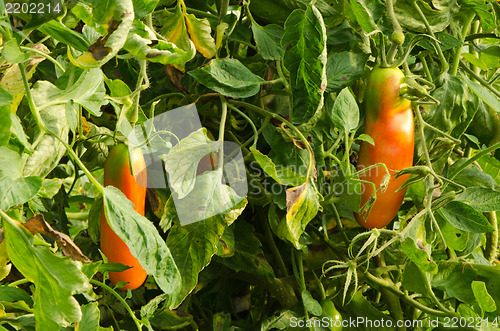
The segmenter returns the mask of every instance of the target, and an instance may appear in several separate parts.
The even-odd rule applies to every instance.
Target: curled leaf
[[[84,255],[78,246],[73,242],[69,236],[63,233],[54,230],[44,219],[43,214],[37,214],[22,225],[33,234],[41,233],[50,237],[55,240],[57,244],[61,249],[64,255],[70,257],[74,260],[84,262],[90,262],[90,259]]]

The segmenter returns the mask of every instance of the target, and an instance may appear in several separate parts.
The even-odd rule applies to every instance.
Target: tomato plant
[[[458,0],[250,0],[169,0],[59,1],[21,0],[0,2],[0,330],[334,330],[387,330],[498,329],[500,308],[497,213],[500,209],[499,115],[500,105],[500,6],[498,1]]]

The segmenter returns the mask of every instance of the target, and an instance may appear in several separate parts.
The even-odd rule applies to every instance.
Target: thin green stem
[[[21,279],[20,279],[16,281],[6,284],[11,287],[15,287],[26,283],[30,283],[31,281],[25,278]]]
[[[278,73],[278,75],[282,81],[284,85],[286,90],[290,93],[290,87],[289,83],[286,79],[286,75],[285,77],[282,67],[282,65],[281,61],[276,61],[276,66]]]
[[[258,131],[255,125],[251,119],[243,112],[237,108],[230,104],[227,104],[228,107],[233,110],[240,114],[250,125],[252,128],[254,133],[253,138],[254,141],[252,145],[253,148],[256,148],[258,140]]]
[[[432,84],[433,80],[430,70],[428,66],[427,59],[426,61],[425,56],[422,56],[420,59],[425,73],[428,80],[429,80]]]
[[[436,40],[437,40],[433,31],[425,15],[422,11],[416,0],[412,0],[413,5],[417,12],[420,17],[424,23],[426,27],[428,33]],[[445,57],[439,44],[437,44],[436,47],[442,66],[442,72],[447,72],[449,68],[449,64]]]
[[[420,137],[422,147],[427,166],[428,166],[430,172],[436,179],[442,183],[440,178],[439,177],[435,172],[432,166],[432,164],[428,150],[426,144],[424,130],[425,122],[422,117],[421,113],[416,104],[412,104],[412,107],[417,118],[417,121],[418,125],[417,125]]]
[[[479,82],[485,87],[495,94],[496,96],[500,98],[500,92],[497,90],[489,83],[482,78],[466,65],[461,61],[460,62],[460,67],[466,71],[468,73],[475,79]]]
[[[451,73],[452,75],[456,75],[457,73],[461,55],[462,48],[471,24],[476,14],[475,13],[471,13],[467,18],[462,28],[461,35],[461,39],[462,43],[457,47],[457,49],[452,66]]]
[[[91,173],[86,167],[72,148],[61,138],[57,135],[51,133],[51,135],[59,141],[66,149],[69,154],[70,157],[78,166],[85,174],[92,183],[96,186],[97,190],[101,193],[103,193],[104,188]]]
[[[230,103],[236,106],[243,107],[258,113],[264,116],[274,118],[284,123],[291,129],[296,133],[300,140],[304,143],[307,148],[309,158],[309,162],[307,172],[307,177],[312,179],[314,168],[314,154],[311,147],[309,143],[301,131],[295,126],[285,119],[279,115],[266,110],[257,106],[241,101],[229,100],[229,104]]]
[[[24,51],[28,51],[36,54],[41,56],[45,58],[51,62],[56,66],[63,72],[65,72],[65,70],[64,68],[59,62],[49,55],[45,53],[35,49],[29,47],[21,46],[20,45],[20,49]]]
[[[398,46],[404,42],[404,36],[403,31],[399,23],[395,14],[394,7],[394,0],[386,0],[386,13],[393,28],[393,31],[391,39],[392,40],[392,44],[389,51],[387,55],[388,60],[388,64],[391,65],[394,63],[395,55],[398,50]],[[403,39],[398,37],[403,36]]]
[[[135,315],[130,307],[126,302],[115,290],[103,283],[99,281],[93,279],[89,279],[90,283],[101,287],[110,293],[118,299],[125,307],[127,311],[133,320],[136,326],[138,331],[142,330],[140,321]]]
[[[492,77],[491,80],[490,79],[488,83],[492,85],[497,80],[500,78],[500,71],[499,73]]]
[[[280,271],[281,275],[277,275],[280,277],[284,277],[288,276],[288,272],[286,266],[274,240],[272,231],[271,231],[268,218],[264,217],[261,217],[262,221],[267,243],[268,243],[272,253],[278,265],[278,270]]]
[[[472,157],[468,159],[464,162],[450,175],[449,179],[452,180],[462,171],[467,167],[478,160],[479,159],[483,156],[492,152],[499,148],[500,148],[500,142],[497,143],[479,152]],[[446,187],[446,182],[442,189],[443,192],[445,187]]]
[[[406,302],[412,306],[426,313],[434,316],[443,317],[458,317],[459,315],[455,312],[436,310],[428,307],[413,299],[399,289],[391,282],[381,278],[375,276],[370,273],[366,273],[365,275],[368,281],[374,284],[382,287],[387,289],[400,297]]]
[[[23,63],[19,63],[19,67],[22,78],[29,107],[32,114],[36,122],[36,123],[42,132],[48,132],[48,130],[39,112],[34,103],[34,102],[29,85],[27,76],[25,71],[26,67]]]
[[[344,230],[341,219],[339,213],[335,204],[332,204],[330,210],[333,211],[333,214],[339,228],[339,232],[341,232],[342,237],[344,241],[348,246],[349,244],[349,240]]]

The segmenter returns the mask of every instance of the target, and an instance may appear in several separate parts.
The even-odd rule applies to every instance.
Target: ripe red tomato
[[[408,179],[408,174],[395,179],[395,173],[405,168],[412,167],[414,147],[414,126],[413,115],[410,101],[400,96],[399,91],[404,75],[398,68],[374,68],[368,80],[366,95],[366,116],[365,133],[373,138],[375,146],[363,141],[360,147],[357,168],[359,170],[378,163],[385,163],[390,172],[391,177],[384,192],[380,191],[376,193],[377,198],[369,214],[355,214],[357,222],[365,228],[383,228],[394,218],[402,203],[406,190],[395,191]],[[360,179],[374,183],[378,190],[386,173],[382,167],[378,166],[360,174]],[[363,191],[361,201],[362,207],[370,198],[373,191],[371,185],[363,183]]]
[[[119,144],[112,148],[106,160],[104,168],[104,186],[111,185],[119,189],[126,195],[128,199],[134,203],[134,208],[139,214],[144,215],[145,211],[146,188],[147,184],[147,176],[145,160],[140,149],[135,149],[130,158],[127,145]],[[108,224],[103,210],[100,225],[100,232],[101,250],[107,258],[108,262],[124,264],[133,267],[122,272],[109,272],[110,279],[113,284],[123,281],[128,283],[121,289],[135,289],[142,285],[148,274],[142,267],[137,259],[133,256],[123,240],[118,237]]]

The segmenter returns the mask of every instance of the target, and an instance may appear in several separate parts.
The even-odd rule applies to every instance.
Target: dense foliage
[[[398,329],[423,330],[450,327],[491,330],[499,328],[500,302],[497,211],[500,207],[500,117],[500,6],[498,1],[470,0],[84,0],[76,1],[0,0],[0,216],[3,231],[0,244],[0,330],[165,330],[284,330],[299,324],[304,329],[329,330],[327,325],[308,326],[306,322],[367,320],[343,325],[345,330],[396,329],[396,322],[406,320]],[[368,109],[376,109],[376,97],[365,98],[368,76],[375,67],[399,67],[405,75],[398,96],[410,100],[415,120],[413,166],[400,171],[406,190],[403,203],[387,227],[369,230],[357,224],[354,214],[369,212],[395,173],[383,165],[374,165],[381,183],[362,202],[362,190],[369,186],[365,169],[356,169],[360,144],[373,145],[375,140],[364,132]],[[103,166],[110,149],[119,143],[133,144],[129,135],[159,116],[172,114],[181,106],[186,115],[195,103],[202,127],[178,138],[174,122],[166,135],[157,131],[154,149],[161,154],[162,175],[170,185],[148,185],[145,216],[134,211],[133,205],[116,187],[103,185]],[[109,281],[109,272],[120,272],[128,267],[108,262],[100,250],[100,219],[104,210],[109,225],[149,274],[145,284],[131,291]],[[248,192],[240,195],[221,180],[231,160],[226,149],[233,145],[239,146],[246,170],[231,176],[248,184]],[[182,224],[178,201],[194,207],[185,214],[201,221]],[[209,214],[224,198],[237,202],[221,214]],[[387,145],[397,137],[386,136]]]

